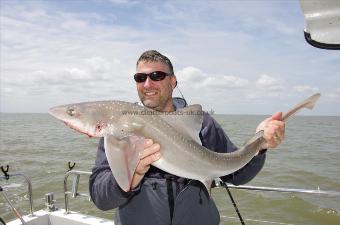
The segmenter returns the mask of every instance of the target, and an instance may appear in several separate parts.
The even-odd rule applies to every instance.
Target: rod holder
[[[71,193],[72,193],[71,197],[72,195],[72,198],[76,198],[78,194],[78,189],[80,177],[80,174],[76,174],[73,179],[72,188]]]
[[[90,195],[87,193],[79,193],[77,192],[80,178],[81,175],[86,175],[90,176],[92,174],[91,172],[81,171],[72,170],[67,172],[66,173],[64,179],[64,191],[65,209],[65,214],[68,214],[69,212],[69,203],[68,205],[69,195],[71,195],[74,199],[76,196],[80,196],[88,198],[90,200],[91,200]],[[73,179],[72,190],[70,191],[68,191],[67,186],[67,182],[68,178],[71,174],[75,177]]]
[[[50,212],[56,211],[57,209],[57,207],[53,204],[57,201],[55,200],[54,199],[54,195],[52,192],[50,193],[45,194],[45,202],[46,210]]]

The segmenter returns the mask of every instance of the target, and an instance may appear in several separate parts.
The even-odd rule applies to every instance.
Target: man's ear
[[[177,79],[175,75],[172,75],[171,78],[171,84],[173,90],[177,85]]]

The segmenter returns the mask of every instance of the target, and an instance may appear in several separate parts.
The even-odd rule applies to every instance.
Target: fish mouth
[[[74,126],[71,124],[65,121],[63,121],[65,125],[66,125],[72,129],[76,130],[78,132],[86,135],[91,138],[92,137],[96,136],[95,135],[88,133],[90,132],[85,132],[85,131],[75,126]]]

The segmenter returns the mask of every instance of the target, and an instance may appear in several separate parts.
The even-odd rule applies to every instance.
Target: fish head
[[[50,108],[48,112],[53,116],[58,119],[64,122],[66,125],[79,132],[87,135],[90,137],[100,137],[104,136],[107,131],[109,121],[112,121],[115,117],[115,113],[108,109],[109,103],[95,102],[88,102],[86,103],[82,103],[63,105]]]

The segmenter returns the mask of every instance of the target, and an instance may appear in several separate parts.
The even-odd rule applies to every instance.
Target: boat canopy
[[[313,46],[319,48],[327,49],[340,50],[340,0],[300,0],[301,5],[305,20],[305,26],[304,33],[306,41]]]

